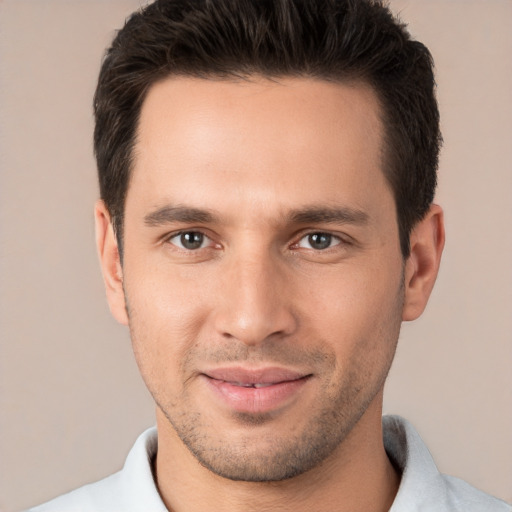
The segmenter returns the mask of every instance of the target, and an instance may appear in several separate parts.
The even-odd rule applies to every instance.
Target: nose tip
[[[294,321],[293,317],[284,311],[278,312],[276,308],[271,312],[256,308],[253,304],[250,308],[240,308],[229,315],[225,316],[223,321],[220,326],[220,332],[226,338],[232,338],[240,341],[247,345],[257,345],[271,338],[278,338],[286,336],[292,333]]]
[[[260,263],[253,265],[242,265],[235,271],[226,276],[222,290],[222,297],[215,319],[217,332],[225,338],[237,339],[247,345],[257,345],[271,338],[278,339],[292,334],[296,328],[297,321],[292,308],[290,286],[284,286],[285,276],[274,266]]]

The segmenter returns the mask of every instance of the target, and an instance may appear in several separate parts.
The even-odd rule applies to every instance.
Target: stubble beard
[[[267,434],[272,428],[265,429],[265,437],[256,437],[253,431],[270,424],[274,421],[272,413],[266,414],[232,413],[233,422],[247,429],[247,436],[234,442],[227,436],[216,436],[216,429],[205,418],[201,411],[186,407],[185,401],[178,407],[175,402],[164,401],[162,396],[146,383],[157,405],[181,441],[200,464],[218,476],[235,481],[256,482],[278,482],[295,477],[323,464],[340,446],[354,428],[383,387],[393,360],[400,331],[403,296],[402,292],[397,299],[396,309],[381,332],[384,336],[376,342],[387,346],[385,358],[377,368],[356,363],[347,368],[341,383],[324,385],[320,393],[321,404],[314,404],[311,410],[303,410],[308,419],[301,431],[295,434]],[[285,363],[295,363],[299,358],[323,360],[324,371],[336,365],[335,355],[324,352],[303,353],[298,358],[296,353],[290,357],[279,355],[279,349],[270,348],[260,352],[257,358]],[[245,361],[251,360],[246,347],[237,352],[229,349],[230,357],[224,357],[220,352],[216,352],[217,359]],[[133,343],[135,335],[130,321],[130,329]],[[257,449],[255,439],[264,447]],[[372,382],[371,387],[366,386],[368,382]],[[204,360],[213,360],[210,356]]]
[[[394,348],[387,361],[379,369],[379,376],[359,372],[354,368],[348,368],[344,381],[336,386],[325,387],[320,392],[321,403],[312,405],[311,410],[302,411],[308,418],[303,427],[297,433],[281,432],[272,429],[272,422],[276,420],[271,413],[263,414],[232,413],[232,422],[248,430],[245,438],[230,439],[229,435],[217,437],[214,429],[198,410],[192,414],[183,406],[180,413],[172,406],[157,402],[158,406],[182,442],[201,465],[217,475],[234,481],[257,482],[278,482],[295,477],[323,464],[337,450],[359,421],[377,395],[382,389],[394,356]],[[371,388],[365,386],[368,378],[374,382]],[[333,359],[328,366],[336,364]]]
[[[256,451],[252,446],[256,441],[253,435],[248,435],[246,439],[233,444],[229,441],[214,441],[202,422],[200,413],[184,417],[173,417],[160,407],[165,416],[180,439],[200,464],[217,475],[234,481],[257,482],[278,482],[298,476],[320,465],[334,453],[354,427],[367,409],[374,396],[369,397],[354,410],[352,396],[341,395],[331,409],[324,410],[318,415],[312,416],[300,433],[291,436],[268,438],[257,438],[266,446]],[[238,425],[243,425],[250,431],[273,421],[270,415],[236,413],[233,418]]]

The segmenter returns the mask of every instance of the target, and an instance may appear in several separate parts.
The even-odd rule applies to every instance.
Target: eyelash
[[[350,243],[345,239],[337,235],[328,232],[320,231],[312,231],[301,235],[299,239],[290,246],[293,249],[298,249],[302,248],[319,253],[326,252],[330,252],[330,250],[341,245],[346,245]],[[203,232],[199,230],[185,230],[175,233],[174,233],[165,239],[165,242],[171,244],[179,250],[185,253],[193,253],[203,249],[207,249],[215,244],[211,238]],[[180,241],[180,245],[172,241],[174,239],[185,236],[183,235],[198,235],[202,238],[200,246],[196,248],[188,248],[183,246],[183,241]],[[317,249],[311,247],[311,237],[315,236],[327,237],[329,245],[325,248]],[[304,240],[308,241],[310,247],[304,247],[300,245]],[[210,244],[206,247],[202,247],[203,243],[209,240]],[[330,244],[335,241],[334,245]]]
[[[165,241],[176,247],[180,250],[184,252],[190,253],[191,252],[195,252],[200,249],[204,249],[208,247],[199,247],[196,249],[191,249],[184,247],[182,242],[181,247],[175,243],[172,242],[172,240],[185,235],[199,235],[203,238],[203,242],[208,239],[213,245],[213,240],[209,236],[202,232],[198,230],[184,230],[177,233],[172,234],[171,236],[167,237]]]
[[[325,252],[344,243],[343,239],[341,237],[328,232],[316,231],[305,234],[301,237],[298,242],[293,245],[297,247],[301,247],[301,243],[305,240],[307,240],[310,246],[308,249],[312,250],[316,252]],[[317,236],[324,237],[328,237],[328,246],[322,249],[316,248],[311,247],[311,238]],[[336,242],[332,246],[330,242]]]

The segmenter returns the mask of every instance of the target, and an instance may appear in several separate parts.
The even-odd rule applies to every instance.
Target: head
[[[439,136],[430,57],[424,46],[410,41],[403,28],[379,2],[317,2],[212,0],[157,2],[131,17],[108,53],[102,69],[95,102],[97,120],[95,140],[103,202],[97,206],[98,244],[110,306],[115,318],[129,326],[137,363],[157,406],[160,455],[171,445],[173,456],[193,457],[216,474],[236,481],[286,480],[319,466],[357,458],[365,448],[370,459],[379,440],[383,385],[393,358],[402,320],[418,317],[426,303],[436,276],[443,240],[441,213],[432,203]]]
[[[288,0],[241,2],[234,0],[171,1],[159,0],[131,16],[115,39],[104,60],[94,102],[96,121],[94,144],[98,167],[101,197],[107,205],[122,252],[124,205],[129,182],[141,108],[152,85],[169,76],[181,76],[220,80],[239,79],[256,76],[278,79],[284,77],[307,77],[342,83],[360,82],[370,86],[378,98],[385,133],[381,167],[395,199],[401,249],[405,259],[409,253],[409,236],[412,228],[427,212],[434,198],[440,141],[439,120],[431,55],[425,45],[411,39],[406,29],[381,2],[373,0],[320,0],[310,1]]]

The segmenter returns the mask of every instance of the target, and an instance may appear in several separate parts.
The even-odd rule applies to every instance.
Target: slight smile
[[[232,368],[221,368],[210,370],[202,374],[209,387],[221,401],[225,405],[233,412],[259,414],[272,412],[289,404],[311,378],[313,374],[306,374],[287,369],[276,367],[269,367],[256,370],[236,367]]]

